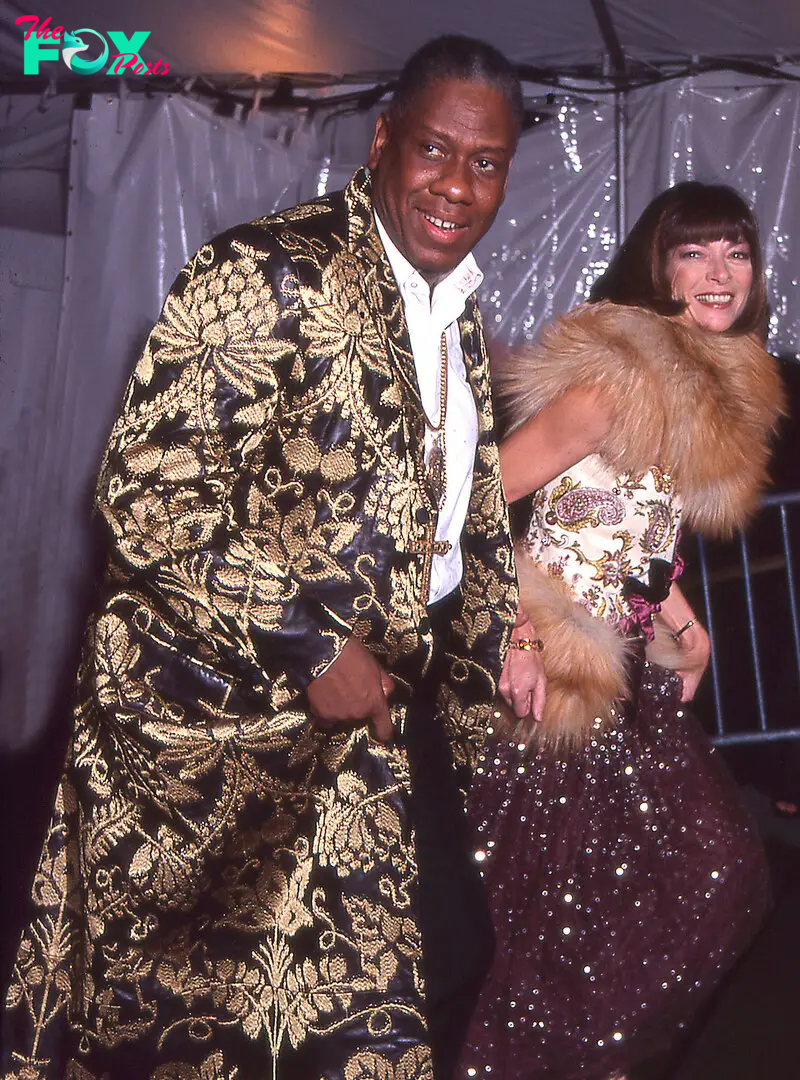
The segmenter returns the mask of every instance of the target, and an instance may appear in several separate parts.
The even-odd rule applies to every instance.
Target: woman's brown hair
[[[765,331],[767,299],[762,256],[756,221],[746,202],[735,190],[727,186],[688,181],[677,184],[653,199],[632,228],[603,276],[596,281],[591,291],[590,301],[609,300],[615,303],[641,307],[666,315],[677,315],[685,309],[685,302],[672,298],[671,287],[666,274],[667,257],[673,249],[683,244],[706,243],[722,239],[732,243],[746,242],[749,246],[753,273],[752,285],[744,308],[728,332],[734,334]]]

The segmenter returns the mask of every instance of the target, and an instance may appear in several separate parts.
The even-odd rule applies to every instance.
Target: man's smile
[[[467,227],[466,225],[460,224],[437,217],[424,211],[419,211],[426,220],[437,228],[446,231],[453,232]]]

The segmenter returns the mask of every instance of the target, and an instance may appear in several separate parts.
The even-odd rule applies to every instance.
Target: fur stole
[[[529,745],[580,745],[593,728],[605,727],[615,717],[618,700],[628,697],[628,674],[631,644],[608,622],[591,614],[580,603],[575,601],[569,588],[561,579],[551,576],[533,562],[522,545],[517,545],[515,552],[520,594],[520,605],[529,617],[543,645],[542,658],[547,678],[546,702],[541,723],[534,723],[529,716],[518,720],[499,698],[496,713],[499,733]],[[646,649],[647,659],[669,669],[677,669],[680,663],[680,649],[663,623],[656,617],[654,624],[656,638]]]
[[[606,387],[613,417],[609,432],[598,452],[618,473],[643,471],[655,464],[670,467],[685,519],[700,532],[722,536],[743,525],[757,504],[766,479],[770,439],[785,403],[776,363],[754,337],[730,337],[703,331],[646,311],[605,303],[584,306],[559,319],[543,333],[541,342],[512,354],[495,375],[495,384],[513,428],[574,385]],[[532,744],[581,744],[593,729],[611,721],[618,701],[628,695],[629,645],[611,624],[593,616],[573,598],[568,586],[536,566],[521,545],[516,552],[521,604],[543,642],[543,659],[548,681],[543,723],[515,720],[505,708],[500,725],[503,733]],[[656,619],[656,639],[647,649],[648,659],[672,669],[679,666],[680,651],[663,624]]]
[[[728,535],[743,524],[756,507],[766,480],[771,437],[785,404],[776,362],[753,336],[730,336],[704,331],[642,309],[603,302],[580,306],[545,329],[540,342],[512,353],[492,377],[512,429],[573,386],[606,387],[613,420],[599,453],[617,472],[641,472],[656,464],[671,470],[687,524],[708,535]]]

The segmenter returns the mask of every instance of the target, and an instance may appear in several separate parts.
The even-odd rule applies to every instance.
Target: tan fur
[[[538,725],[528,717],[519,722],[504,710],[502,726],[503,733],[527,743],[544,741],[554,743],[580,741],[597,718],[607,722],[613,713],[613,700],[626,696],[626,642],[608,623],[591,615],[583,606],[574,600],[568,587],[559,579],[548,574],[533,562],[520,545],[515,552],[520,589],[520,604],[531,620],[544,646],[542,656],[547,677],[547,693],[543,719]]]
[[[573,386],[602,388],[612,411],[611,429],[597,452],[618,472],[642,472],[654,465],[670,468],[686,522],[707,535],[724,535],[743,525],[755,507],[765,484],[770,439],[785,403],[776,363],[753,337],[729,337],[700,330],[644,310],[605,303],[579,307],[545,330],[541,342],[506,357],[493,377],[513,428]],[[595,617],[574,600],[567,586],[535,565],[521,546],[516,553],[522,605],[544,643],[543,658],[548,681],[545,711],[542,723],[505,717],[500,728],[527,743],[581,743],[596,724],[612,718],[615,700],[626,696],[626,642],[611,625]],[[680,651],[661,619],[655,619],[656,638],[646,653],[653,662],[672,669],[680,665]]]
[[[618,472],[638,472],[655,465],[670,467],[688,524],[709,535],[726,535],[744,523],[755,507],[766,482],[770,439],[785,404],[776,362],[753,336],[731,337],[702,330],[644,310],[605,302],[576,308],[546,329],[539,344],[526,347],[505,359],[494,380],[514,428],[574,385],[604,389],[613,414],[609,432],[598,452]]]
[[[498,704],[500,733],[528,745],[579,745],[599,720],[601,727],[612,719],[615,701],[626,697],[628,692],[626,664],[628,643],[609,623],[592,615],[576,601],[564,581],[550,575],[531,559],[522,545],[517,545],[515,552],[522,608],[529,616],[543,644],[542,657],[547,678],[547,697],[542,721],[537,724],[530,716],[519,720],[502,704]],[[681,651],[663,620],[657,615],[654,621],[655,638],[646,648],[647,660],[674,671],[681,665]]]

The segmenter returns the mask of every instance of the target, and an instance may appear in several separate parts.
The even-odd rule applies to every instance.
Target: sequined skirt
[[[625,1070],[668,1046],[749,941],[762,918],[768,899],[767,869],[761,844],[723,762],[689,712],[680,705],[680,681],[674,674],[644,662],[638,667],[636,700],[625,705],[614,727],[596,735],[584,751],[525,755],[511,742],[490,745],[476,774],[469,805],[497,936],[496,958],[480,1000],[457,1076],[513,1080],[604,1080],[616,1070]]]

